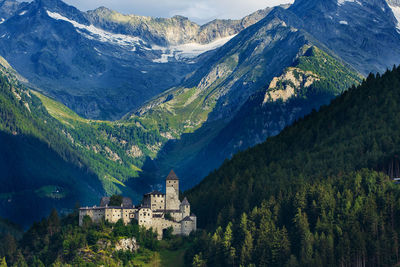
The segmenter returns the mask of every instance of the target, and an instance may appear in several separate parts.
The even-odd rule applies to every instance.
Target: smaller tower
[[[165,205],[165,209],[168,211],[178,211],[180,210],[179,191],[179,179],[176,175],[172,169],[166,179],[166,188]]]
[[[190,204],[187,199],[186,196],[180,205],[180,210],[182,214],[182,218],[184,218],[188,216],[190,216]]]

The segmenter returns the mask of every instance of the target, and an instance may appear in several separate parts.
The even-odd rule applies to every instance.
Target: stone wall
[[[92,219],[93,222],[98,223],[105,218],[105,209],[103,208],[98,208],[94,207],[92,208],[84,208],[80,209],[79,214],[79,225],[82,226],[83,221],[83,217],[87,215],[88,216]]]
[[[180,208],[179,191],[177,191],[175,187],[167,185],[166,190],[165,203],[166,201],[166,208],[165,208],[167,211],[172,210],[179,210]]]
[[[137,210],[138,209],[134,209],[114,208],[110,207],[105,209],[105,220],[106,220],[112,223],[116,223],[119,219],[123,219],[124,224],[128,224],[131,220],[131,219],[135,218],[135,214]]]
[[[190,216],[190,205],[181,205],[180,207],[180,211],[182,215],[182,219],[188,216]]]
[[[149,208],[142,208],[138,210],[137,216],[138,224],[147,228],[149,228],[153,226],[152,222],[153,218],[153,214],[151,209]]]
[[[165,199],[164,195],[148,195],[150,196],[146,196],[146,201],[144,201],[144,205],[150,207],[153,211],[156,210],[164,210],[165,208]]]
[[[178,222],[182,220],[185,217],[183,217],[181,212],[179,211],[171,211],[166,213],[169,213],[174,220],[174,221]]]
[[[122,218],[124,223],[127,224],[133,219],[136,217],[135,214],[137,210],[138,209],[111,208],[113,207],[104,207],[98,208],[95,207],[91,208],[81,208],[79,212],[79,224],[81,227],[83,218],[86,215],[90,217],[91,218],[93,222],[98,223],[103,220],[106,220],[112,223],[116,223],[118,220]]]
[[[194,224],[193,226],[193,221],[189,220],[183,220],[185,221],[181,221],[181,234],[184,235],[188,236],[194,229],[193,228]]]
[[[153,224],[152,226],[153,230],[157,232],[159,240],[160,239],[162,239],[163,234],[163,230],[168,228],[171,227],[173,228],[173,233],[174,235],[178,235],[181,234],[181,227],[180,223],[179,223],[164,219],[165,218],[153,218]]]

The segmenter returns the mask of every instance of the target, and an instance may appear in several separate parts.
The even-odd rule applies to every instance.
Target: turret
[[[172,169],[166,179],[166,189],[165,204],[165,208],[168,212],[169,211],[173,210],[178,211],[180,210],[179,191],[179,179]]]
[[[190,216],[190,204],[187,199],[186,196],[180,205],[180,210],[182,214],[182,218],[184,218],[188,216]]]

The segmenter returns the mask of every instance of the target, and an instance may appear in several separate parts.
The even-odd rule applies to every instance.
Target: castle
[[[131,199],[124,197],[121,206],[109,206],[110,197],[102,197],[99,207],[94,206],[92,207],[80,208],[79,213],[79,224],[81,227],[84,216],[89,216],[93,222],[98,223],[104,219],[112,223],[116,223],[121,218],[126,225],[133,219],[137,220],[138,224],[148,229],[152,228],[157,233],[159,238],[162,238],[163,230],[172,227],[174,235],[188,235],[197,228],[197,220],[196,216],[190,213],[190,204],[186,198],[181,202],[179,199],[179,179],[172,169],[166,179],[166,194],[156,191],[144,195],[141,205],[136,207],[132,203]]]

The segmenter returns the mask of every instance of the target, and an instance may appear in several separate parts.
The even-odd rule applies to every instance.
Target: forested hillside
[[[361,171],[329,177],[323,177],[321,181],[296,184],[276,192],[267,200],[247,213],[243,213],[240,218],[231,220],[225,227],[218,227],[212,235],[198,235],[196,245],[187,254],[187,262],[193,262],[195,266],[252,266],[308,266],[393,266],[399,262],[399,240],[400,226],[398,220],[400,213],[399,203],[400,187],[383,174],[365,169]]]
[[[279,266],[286,264],[290,266],[360,266],[394,266],[398,261],[398,241],[400,230],[399,187],[383,173],[377,173],[373,169],[385,172],[390,161],[399,154],[400,140],[398,133],[400,129],[400,67],[381,75],[370,75],[360,86],[351,88],[318,112],[314,112],[284,130],[278,136],[270,138],[264,143],[234,156],[232,160],[225,162],[221,168],[212,173],[195,188],[187,192],[199,221],[199,226],[217,232],[211,237],[199,237],[199,247],[188,258],[196,254],[194,260],[199,265],[206,264],[210,266],[249,264]],[[213,203],[212,210],[207,203]]]
[[[0,191],[0,215],[26,226],[48,214],[53,206],[59,209],[72,208],[77,201],[92,201],[104,192],[101,184],[97,177],[87,166],[86,160],[74,150],[60,132],[54,130],[60,124],[49,115],[38,98],[32,96],[28,90],[17,82],[14,75],[11,71],[1,67],[0,82],[0,143],[2,148],[0,154],[0,180],[1,184]]]
[[[0,143],[2,147],[0,155],[0,166],[2,187],[0,189],[0,216],[13,220],[26,226],[48,214],[51,208],[55,207],[68,213],[78,200],[85,205],[95,204],[101,196],[114,193],[122,193],[137,200],[141,197],[141,188],[132,189],[127,184],[131,178],[137,177],[141,166],[146,157],[154,157],[165,138],[152,128],[146,128],[138,123],[98,121],[84,119],[60,103],[26,87],[18,80],[25,80],[0,56]]]

